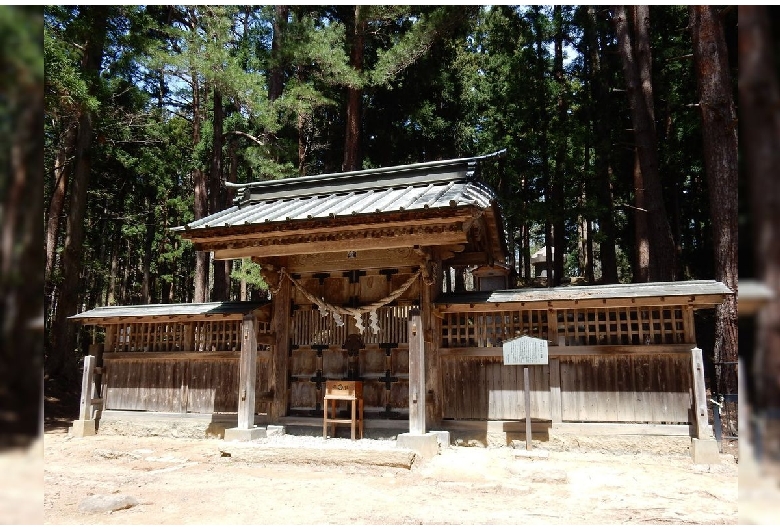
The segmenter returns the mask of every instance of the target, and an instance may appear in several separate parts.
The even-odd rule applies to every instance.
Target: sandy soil
[[[44,440],[44,521],[48,524],[568,524],[730,524],[738,522],[738,468],[731,456],[724,456],[721,465],[694,465],[689,456],[631,449],[633,454],[571,449],[535,450],[530,458],[523,449],[453,447],[426,461],[416,458],[409,467],[392,440],[356,440],[284,435],[249,443],[229,444],[217,439],[193,440],[172,438],[107,435],[73,439],[62,429],[46,433]],[[88,513],[84,507],[85,500],[124,496],[137,504],[129,508]]]

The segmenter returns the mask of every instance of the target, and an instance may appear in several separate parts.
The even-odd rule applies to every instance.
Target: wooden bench
[[[344,381],[332,380],[326,382],[326,386],[324,398],[323,437],[327,438],[328,426],[332,429],[331,437],[335,437],[336,424],[350,424],[351,428],[351,439],[356,440],[356,427],[360,437],[362,440],[364,419],[363,408],[363,392],[362,382],[358,381]],[[351,419],[337,419],[337,401],[348,401],[351,405]],[[329,404],[331,410],[331,414],[329,418]]]

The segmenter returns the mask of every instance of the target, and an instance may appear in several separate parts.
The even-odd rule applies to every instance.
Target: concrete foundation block
[[[73,421],[73,425],[69,429],[69,435],[76,437],[82,437],[96,435],[96,430],[95,419],[89,420],[77,420]]]
[[[429,435],[430,434],[436,434],[438,442],[440,451],[447,449],[450,445],[450,435],[449,431],[430,431]]]
[[[267,436],[266,428],[262,427],[247,428],[249,429],[236,428],[225,429],[225,433],[224,440],[231,442],[248,442],[256,439],[263,438]]]
[[[439,439],[436,433],[416,434],[406,433],[402,433],[397,436],[397,447],[414,451],[424,458],[429,458],[439,454]]]
[[[691,454],[694,464],[721,464],[721,458],[716,439],[707,439],[691,438]]]
[[[270,437],[273,436],[281,436],[285,434],[285,426],[281,425],[267,425],[266,428],[266,436]]]

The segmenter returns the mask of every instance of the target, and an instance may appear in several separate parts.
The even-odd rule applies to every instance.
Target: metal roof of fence
[[[97,320],[119,318],[170,317],[183,316],[218,316],[247,314],[271,302],[267,301],[244,301],[201,303],[163,304],[123,306],[107,306],[95,308],[70,317],[69,318],[75,320]]]
[[[577,286],[564,286],[549,288],[528,288],[492,291],[443,294],[435,301],[435,305],[454,304],[537,302],[581,300],[646,298],[661,297],[682,297],[717,295],[722,296],[733,294],[722,282],[711,280],[694,280],[692,281],[666,282],[653,282],[638,284],[620,284]]]

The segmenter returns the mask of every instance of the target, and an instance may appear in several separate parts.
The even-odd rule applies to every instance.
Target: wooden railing
[[[105,352],[222,352],[241,351],[241,320],[217,320],[213,321],[203,320],[152,322],[133,322],[129,319],[127,323],[106,324]],[[268,334],[270,323],[258,322],[257,336]]]
[[[552,345],[563,346],[681,344],[694,342],[694,336],[692,311],[684,306],[662,307],[612,307],[600,309],[569,309],[510,311],[480,311],[443,313],[441,324],[441,348],[500,348],[504,341],[523,335],[549,340]]]

